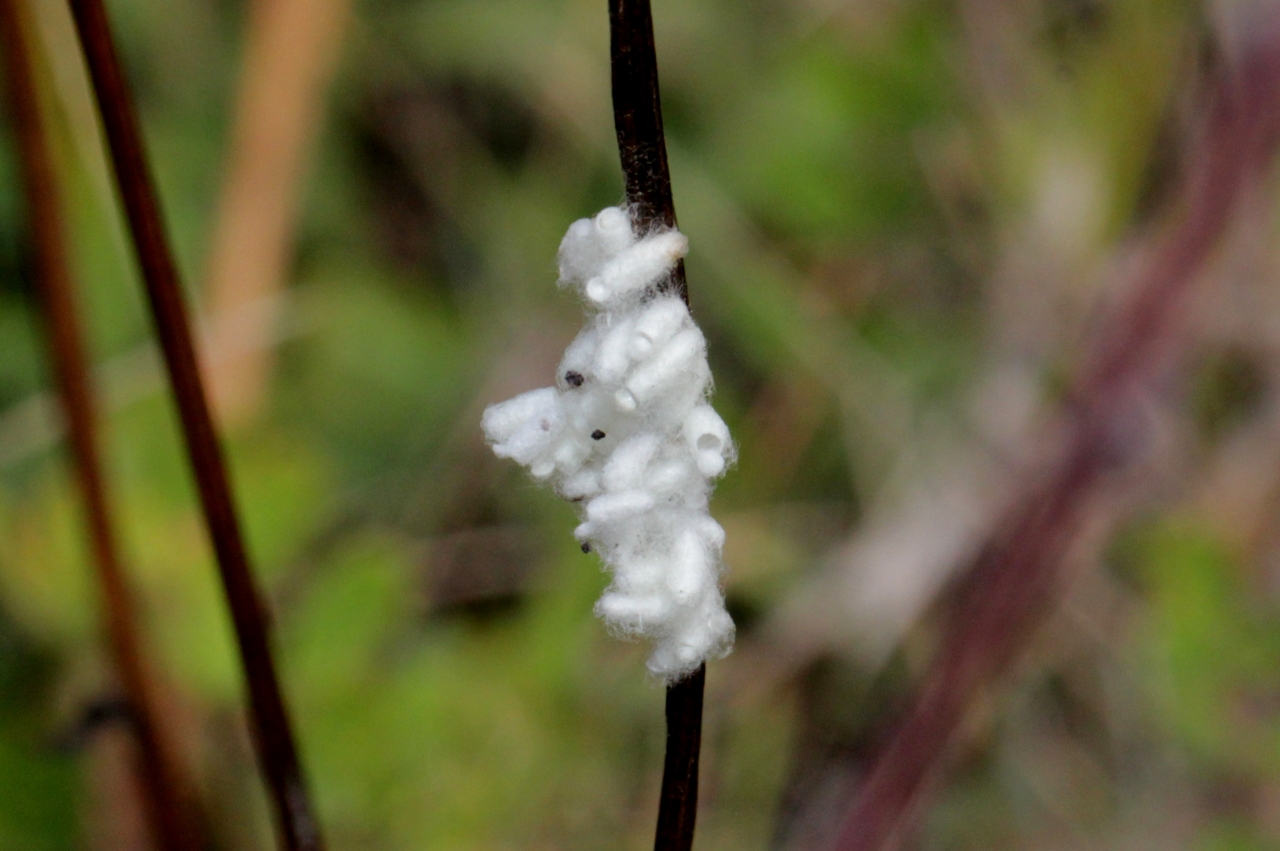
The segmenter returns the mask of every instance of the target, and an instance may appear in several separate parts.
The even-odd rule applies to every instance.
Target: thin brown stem
[[[87,537],[105,607],[105,624],[114,661],[128,704],[137,746],[137,770],[144,799],[144,807],[156,846],[165,851],[197,851],[201,846],[186,796],[193,788],[168,747],[156,707],[156,692],[143,659],[136,603],[124,573],[96,438],[96,415],[68,263],[57,180],[49,152],[46,130],[38,101],[28,43],[15,0],[0,0],[0,44],[3,48],[8,95],[19,158],[21,182],[35,254],[36,288],[48,338],[54,375],[67,425],[74,472],[84,505]]]
[[[1001,533],[984,547],[957,594],[941,638],[941,651],[926,677],[923,687],[871,767],[843,823],[835,846],[843,851],[881,851],[899,847],[922,794],[941,769],[962,721],[982,690],[1006,673],[1051,605],[1062,578],[1064,554],[1074,540],[1088,506],[1104,485],[1108,473],[1122,467],[1147,441],[1142,395],[1176,364],[1183,321],[1196,282],[1246,188],[1264,173],[1280,139],[1280,45],[1257,45],[1216,82],[1199,146],[1194,150],[1178,200],[1179,218],[1145,254],[1132,282],[1133,298],[1106,331],[1070,397],[1051,461],[1015,505]]]
[[[319,851],[323,844],[303,775],[270,648],[266,610],[252,574],[232,498],[228,476],[201,380],[177,270],[165,233],[159,205],[146,160],[131,96],[125,83],[101,0],[71,0],[70,4],[95,91],[117,181],[177,405],[181,425],[234,626],[248,689],[254,741],[273,805],[281,846],[289,851]]]
[[[676,227],[676,220],[663,127],[651,11],[649,0],[609,0],[613,104],[617,137],[627,196],[635,229],[642,234],[656,227]],[[655,844],[656,851],[689,851],[695,831],[705,669],[705,664],[688,677],[668,687],[666,699],[667,740]],[[671,273],[667,286],[689,304],[684,265],[682,260]]]

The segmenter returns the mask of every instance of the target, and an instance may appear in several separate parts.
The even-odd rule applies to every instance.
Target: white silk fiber
[[[680,298],[659,290],[689,246],[679,230],[661,229],[637,238],[627,210],[613,207],[571,225],[558,251],[560,285],[575,288],[588,307],[586,326],[565,352],[554,386],[530,391],[486,409],[481,426],[495,453],[526,466],[535,478],[549,481],[561,496],[580,505],[583,521],[574,532],[584,549],[597,551],[614,578],[595,609],[617,635],[648,638],[654,645],[647,666],[654,675],[671,683],[730,651],[735,633],[720,587],[724,530],[707,514],[711,485],[734,459],[735,449],[726,426],[707,401],[711,383],[704,337]]]

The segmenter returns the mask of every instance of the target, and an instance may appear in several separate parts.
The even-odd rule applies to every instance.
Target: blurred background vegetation
[[[590,612],[607,579],[572,539],[573,512],[484,447],[477,423],[484,405],[548,382],[581,308],[555,285],[555,248],[568,223],[623,198],[610,107],[606,4],[593,0],[113,0],[109,6],[139,104],[171,232],[206,331],[205,349],[253,558],[272,601],[283,677],[332,849],[649,848],[663,759],[662,690],[643,675],[643,648],[612,640]],[[741,461],[718,488],[712,511],[728,530],[726,587],[740,649],[709,670],[699,849],[817,848],[934,645],[937,598],[1018,493],[1020,467],[1108,303],[1128,246],[1162,210],[1192,94],[1217,37],[1215,10],[1184,0],[659,0],[654,10],[665,117],[694,313],[708,334],[718,407],[739,441]],[[1081,531],[1062,598],[1013,678],[969,714],[963,742],[913,841],[928,849],[1280,849],[1280,321],[1273,188],[1263,183],[1211,269],[1182,347],[1180,380],[1152,391],[1157,440]],[[60,0],[26,1],[102,403],[113,498],[165,707],[220,849],[269,849],[271,828],[247,737],[232,637],[114,196],[68,14]],[[32,292],[31,255],[9,126],[0,131],[0,851],[148,848],[100,619]]]

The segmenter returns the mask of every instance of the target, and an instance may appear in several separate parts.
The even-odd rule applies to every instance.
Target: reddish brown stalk
[[[233,622],[249,694],[251,724],[260,764],[272,800],[281,846],[289,851],[318,851],[324,846],[297,756],[295,743],[271,653],[265,609],[252,574],[234,506],[227,473],[201,381],[178,273],[168,244],[158,202],[146,161],[133,104],[120,67],[101,0],[71,0],[70,4],[95,91],[117,181],[175,397],[182,429]]]
[[[31,238],[35,247],[36,286],[50,347],[54,375],[66,421],[74,472],[84,505],[87,536],[104,603],[107,634],[120,681],[126,695],[136,744],[136,769],[144,798],[144,807],[156,847],[168,851],[195,851],[202,847],[185,796],[193,787],[166,745],[171,739],[163,734],[152,683],[142,654],[136,603],[122,568],[96,437],[96,414],[87,372],[87,364],[68,264],[57,182],[49,152],[43,118],[38,103],[27,42],[14,0],[0,0],[0,43],[3,47],[8,92]]]
[[[1181,321],[1198,275],[1227,226],[1243,189],[1265,171],[1280,138],[1280,47],[1268,45],[1249,54],[1216,82],[1200,144],[1193,152],[1178,201],[1180,217],[1146,256],[1132,280],[1134,297],[1108,330],[1075,388],[1061,422],[1059,453],[979,556],[958,592],[943,632],[941,650],[917,696],[870,769],[844,821],[835,846],[843,851],[879,851],[899,847],[921,794],[942,767],[958,728],[981,691],[1007,671],[1050,606],[1061,578],[1063,555],[1075,536],[1086,507],[1104,483],[1105,477],[1137,452],[1145,438],[1141,396],[1144,388],[1174,365]]]
[[[628,201],[636,230],[642,233],[654,227],[676,227],[676,220],[663,127],[651,12],[649,0],[609,0],[611,43],[612,87],[615,126]],[[666,753],[655,841],[656,851],[689,851],[695,831],[705,669],[705,664],[688,677],[668,687],[665,709],[667,725]],[[667,286],[689,304],[684,264],[681,260],[670,276]]]

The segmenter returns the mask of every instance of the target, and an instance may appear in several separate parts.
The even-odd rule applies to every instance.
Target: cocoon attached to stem
[[[665,228],[637,237],[626,209],[611,207],[571,225],[559,249],[560,285],[576,288],[591,311],[585,328],[567,349],[553,386],[530,391],[486,409],[481,426],[495,453],[526,466],[535,477],[550,480],[560,495],[580,504],[584,522],[574,532],[584,549],[598,552],[614,580],[595,608],[613,632],[654,642],[647,668],[670,684],[731,650],[734,632],[719,584],[725,531],[706,512],[713,482],[735,458],[735,451],[728,429],[706,400],[711,383],[704,337],[681,299],[660,289],[689,247],[684,234]]]

